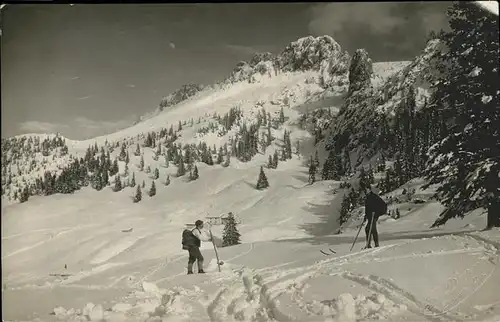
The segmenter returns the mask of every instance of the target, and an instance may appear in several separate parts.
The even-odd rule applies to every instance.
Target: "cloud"
[[[392,29],[405,22],[402,17],[392,16],[390,11],[398,4],[392,3],[380,3],[356,2],[354,3],[335,3],[319,4],[311,8],[312,18],[309,24],[309,30],[318,34],[342,32],[346,25],[369,25],[369,31],[379,34],[388,33],[392,31]]]
[[[136,118],[135,114],[131,117],[126,119],[113,121],[108,121],[94,120],[84,117],[78,117],[74,119],[75,127],[79,129],[80,133],[79,136],[82,136],[84,138],[90,138],[111,133],[132,125],[133,122]]]
[[[225,44],[224,47],[229,50],[235,52],[239,54],[248,55],[252,55],[256,53],[268,52],[272,52],[276,50],[275,46],[265,45],[250,46],[246,45]],[[279,47],[279,51],[283,48]]]
[[[64,136],[69,138],[78,140],[87,139],[94,137],[111,133],[132,125],[138,116],[134,115],[126,119],[113,121],[94,120],[84,117],[78,117],[64,124],[62,123],[57,123],[38,121],[27,121],[19,124],[19,130],[25,133],[60,133]]]
[[[324,3],[313,5],[309,10],[310,20],[308,26],[309,31],[313,36],[330,35],[351,53],[358,48],[366,48],[374,60],[408,59],[417,54],[424,46],[428,33],[432,30],[446,29],[448,25],[446,14],[446,8],[452,3],[446,2],[355,2],[351,3]],[[387,48],[391,48],[390,52]]]
[[[127,87],[131,88],[135,88],[137,86],[133,84],[128,84]]]
[[[257,52],[258,51],[254,48],[250,46],[238,45],[226,44],[225,47],[230,50],[233,51],[240,53],[247,54],[253,54]]]
[[[100,121],[92,120],[88,118],[84,117],[78,117],[74,119],[75,124],[80,127],[94,130],[95,129],[110,129],[114,130],[125,126],[130,125],[130,119],[114,121]]]
[[[76,77],[71,77],[70,80],[77,80],[81,78],[78,76],[74,76]]]
[[[169,46],[173,49],[177,48],[176,47],[175,43],[171,42],[170,41]]]
[[[36,121],[27,121],[19,124],[19,129],[24,132],[27,133],[40,133],[38,132],[47,133],[52,133],[61,132],[61,129],[69,130],[69,125],[55,123]]]
[[[79,100],[83,100],[91,98],[93,96],[89,95],[91,96],[87,96],[76,98]]]

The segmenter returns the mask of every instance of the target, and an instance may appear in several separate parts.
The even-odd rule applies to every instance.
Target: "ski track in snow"
[[[247,321],[315,321],[319,318],[326,318],[325,313],[332,309],[327,304],[306,300],[302,295],[309,281],[321,276],[336,276],[360,285],[378,294],[383,294],[391,301],[405,307],[410,312],[427,321],[438,322],[463,320],[459,314],[453,311],[456,307],[471,297],[488,281],[496,267],[483,278],[473,276],[474,268],[479,262],[468,268],[449,277],[449,281],[464,280],[474,280],[477,287],[471,291],[464,289],[455,296],[451,293],[456,291],[457,285],[453,284],[446,292],[448,301],[440,308],[435,304],[435,299],[428,298],[420,299],[394,282],[382,277],[371,274],[365,275],[344,270],[344,266],[352,266],[396,261],[406,259],[428,258],[461,254],[475,255],[483,253],[492,255],[497,251],[495,242],[482,238],[477,238],[467,235],[455,235],[454,240],[465,243],[475,240],[484,246],[428,252],[417,252],[403,255],[383,256],[383,254],[393,249],[423,241],[419,240],[406,241],[326,258],[307,266],[299,267],[283,268],[295,262],[282,263],[271,267],[253,270],[244,267],[240,270],[209,274],[200,282],[200,286],[226,280],[226,285],[218,289],[213,297],[206,302],[203,298],[204,292],[179,294],[175,296],[176,301],[186,302],[195,299],[206,309],[206,313],[211,322],[217,322],[238,320]],[[83,285],[74,283],[82,279],[126,263],[109,263],[95,267],[90,271],[71,276],[56,285],[78,289],[121,289],[115,285],[129,275],[118,276],[110,285]],[[135,288],[161,269],[165,269],[169,264],[185,259],[186,255],[178,255],[171,260],[163,261],[155,266],[138,280],[128,287]],[[251,243],[248,249],[224,261],[229,264],[233,260],[249,255],[254,249],[254,243]],[[183,273],[155,280],[154,284],[171,280],[186,273]],[[293,304],[294,310],[280,303],[283,298]],[[44,288],[52,287],[56,284],[40,286]]]
[[[126,237],[117,242],[115,241],[111,242],[109,246],[100,249],[98,254],[90,261],[90,264],[100,264],[109,260],[130,248],[137,243],[136,242],[145,237],[144,235],[139,237]]]
[[[257,312],[267,312],[267,317],[279,320],[296,320],[279,309],[276,300],[285,293],[291,293],[291,298],[295,305],[308,315],[317,314],[310,307],[311,303],[306,303],[299,293],[304,289],[307,281],[321,275],[339,276],[357,283],[368,288],[374,292],[383,294],[396,303],[404,304],[409,311],[429,321],[456,321],[461,320],[460,315],[449,313],[460,304],[472,296],[488,279],[492,275],[493,271],[481,281],[475,290],[466,295],[461,292],[458,297],[450,300],[450,306],[440,309],[424,301],[418,299],[409,292],[399,287],[393,282],[375,275],[362,275],[340,270],[344,264],[352,265],[369,263],[373,261],[381,262],[405,259],[411,259],[461,254],[476,254],[487,251],[483,248],[468,248],[430,253],[421,253],[398,256],[392,256],[380,259],[373,258],[366,260],[364,258],[404,244],[396,244],[345,255],[318,262],[312,266],[278,271],[264,278],[260,275],[263,271],[253,274],[251,279],[259,281],[253,285],[259,290],[249,290],[245,284],[249,277],[241,277],[242,283],[235,283],[229,287],[222,287],[207,308],[207,313],[212,322],[227,321],[229,315],[238,320],[249,317]],[[250,315],[248,309],[241,311],[234,311],[235,304],[246,300],[254,308]],[[470,273],[473,267],[466,269]],[[462,278],[467,278],[461,273]]]
[[[226,260],[223,261],[225,262],[230,262],[234,260],[247,255],[251,252],[252,252],[254,248],[254,244],[253,241],[250,245],[250,248],[246,251],[239,254],[233,257]]]
[[[33,230],[15,234],[8,236],[2,236],[1,240],[6,240],[31,234],[36,233],[48,231],[53,231],[59,229],[65,230],[66,229],[74,229],[74,227],[59,227],[57,228],[46,228]]]
[[[64,280],[61,284],[71,284],[75,282],[91,276],[96,275],[105,271],[111,268],[116,267],[123,266],[127,264],[125,263],[105,263],[107,264],[100,265],[91,269],[90,271],[84,271],[77,274],[71,276]]]
[[[489,245],[491,250],[496,251],[496,253],[499,253],[500,251],[500,241],[493,241],[489,239],[479,236],[477,234],[469,233],[465,234],[465,235],[483,244],[488,245]]]
[[[419,240],[396,243],[372,249],[368,249],[320,260],[309,266],[285,269],[279,269],[284,266],[293,264],[293,262],[284,263],[261,269],[252,270],[244,268],[235,274],[215,274],[202,281],[200,285],[215,282],[218,278],[229,279],[231,285],[221,287],[206,305],[206,313],[212,322],[220,322],[234,319],[238,320],[253,321],[259,317],[263,321],[307,321],[300,317],[296,317],[280,304],[280,297],[288,296],[298,310],[310,318],[326,317],[320,314],[329,310],[328,305],[315,303],[304,299],[303,292],[310,280],[320,276],[337,276],[356,283],[386,297],[395,303],[404,304],[409,311],[428,321],[438,322],[462,320],[459,315],[450,311],[472,296],[486,282],[493,271],[482,280],[478,280],[476,289],[468,294],[461,293],[441,309],[429,303],[429,299],[421,300],[391,281],[376,275],[365,275],[342,270],[345,265],[361,265],[373,262],[381,263],[400,260],[452,255],[490,253],[495,251],[486,247],[494,244],[490,241],[480,238],[485,247],[464,248],[433,252],[381,257],[379,254],[386,252],[391,249],[418,242]],[[69,287],[77,289],[111,289],[128,275],[118,277],[109,285],[79,285],[73,283],[84,278],[125,263],[115,263],[98,266],[89,272],[70,277],[60,283],[60,287]],[[170,261],[163,261],[154,267],[131,286],[135,288],[138,284],[142,284],[147,278],[169,265],[186,257],[179,255]],[[473,273],[474,266],[449,278],[453,280],[475,278],[467,275]],[[254,249],[254,242],[248,249],[226,260],[227,263],[250,254]],[[154,281],[155,284],[185,274],[183,273]],[[465,235],[458,238],[466,241],[471,237]],[[188,300],[184,295],[178,295],[178,299]],[[455,289],[451,287],[446,294]]]
[[[145,275],[137,282],[133,284],[134,287],[145,281],[148,277],[154,274],[160,270],[160,269],[165,268],[171,263],[177,262],[181,260],[181,259],[185,259],[187,257],[184,255],[178,255],[174,260],[170,261],[163,261],[157,265],[149,272]],[[170,280],[178,276],[180,276],[184,274],[185,273],[182,273],[156,280],[152,283],[157,284],[164,281]]]
[[[279,310],[276,304],[276,298],[286,292],[288,287],[296,284],[299,278],[306,279],[316,275],[318,266],[324,267],[333,262],[344,260],[345,258],[356,257],[362,258],[368,255],[368,252],[364,251],[363,252],[350,254],[319,262],[313,266],[290,269],[282,271],[276,271],[265,279],[270,281],[265,283],[263,277],[258,273],[251,276],[252,280],[256,280],[255,287],[253,291],[247,288],[247,292],[242,292],[241,284],[237,283],[230,287],[225,287],[220,290],[215,298],[210,304],[207,309],[207,313],[212,322],[218,322],[227,321],[227,316],[224,312],[235,311],[227,309],[234,303],[250,300],[253,304],[253,311],[257,311],[268,316],[269,319],[290,320],[290,316]],[[234,313],[233,317],[238,318],[248,318],[248,314],[254,314],[247,311],[247,317],[244,312],[238,312]],[[294,275],[301,272],[303,274],[292,278],[287,278],[272,286],[270,285],[287,276]],[[374,249],[373,252],[378,253],[395,245],[391,245]],[[243,277],[243,286],[250,277]]]
[[[57,237],[70,232],[73,232],[80,229],[87,228],[97,225],[91,224],[89,225],[84,225],[76,227],[55,228],[58,229],[63,229],[54,234],[53,233],[46,239],[29,246],[24,247],[3,256],[2,255],[2,260],[9,257],[31,250],[35,248],[43,245]],[[55,229],[40,229],[27,232],[4,237],[1,239],[6,239],[6,240],[10,239],[14,237],[18,237],[35,232],[52,231]]]
[[[453,321],[456,317],[441,316],[446,314],[429,304],[425,305],[422,303],[410,293],[405,291],[390,281],[377,276],[369,275],[371,276],[364,276],[346,272],[342,274],[342,277],[351,280],[369,288],[378,293],[382,293],[392,299],[401,301],[408,306],[409,310],[420,315],[425,315],[426,318],[432,321],[445,321],[449,320]],[[430,315],[422,313],[425,311],[435,314]]]

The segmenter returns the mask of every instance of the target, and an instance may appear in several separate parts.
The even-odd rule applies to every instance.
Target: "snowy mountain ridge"
[[[318,81],[323,87],[327,87],[335,81],[343,83],[334,76],[343,76],[347,71],[350,59],[348,53],[342,50],[339,44],[332,37],[326,36],[316,37],[309,36],[301,38],[287,45],[281,53],[276,56],[268,52],[260,53],[255,53],[249,61],[243,61],[239,62],[228,77],[219,83],[208,86],[193,84],[183,85],[180,89],[169,95],[162,100],[158,109],[153,112],[139,118],[139,122],[155,116],[162,112],[166,108],[180,103],[192,97],[205,89],[223,90],[238,82],[245,82],[252,83],[257,82],[263,77],[268,77],[277,76],[278,73],[282,73],[302,71],[315,71],[319,73]]]
[[[240,64],[222,84],[210,86],[186,85],[163,99],[159,109],[142,117],[140,121],[133,126],[108,135],[82,141],[64,139],[71,153],[75,153],[81,157],[89,146],[106,144],[114,145],[126,142],[131,145],[145,138],[147,133],[154,132],[158,134],[161,129],[173,126],[177,127],[179,122],[186,122],[192,119],[205,121],[215,113],[222,115],[235,106],[241,106],[247,125],[255,123],[257,111],[263,108],[278,114],[280,108],[285,108],[287,113],[298,116],[305,109],[332,108],[337,111],[341,106],[335,107],[345,94],[349,83],[348,76],[350,57],[330,36],[316,37],[309,36],[290,43],[280,54],[274,57],[268,53],[256,53],[248,63]],[[386,84],[392,75],[409,63],[407,62],[397,62],[393,63],[375,63],[371,82],[378,86]],[[198,143],[204,140],[215,141],[209,145],[229,143],[229,137],[239,130],[236,126],[232,132],[221,137],[210,139],[210,135],[203,135],[204,139],[200,139],[200,135],[193,135],[191,139],[184,135],[176,140],[180,142]],[[314,122],[330,123],[330,121],[314,119]],[[33,181],[28,172],[26,174],[28,181]],[[313,131],[317,125],[308,128]],[[28,137],[26,134],[16,138]],[[330,105],[333,100],[335,105]]]

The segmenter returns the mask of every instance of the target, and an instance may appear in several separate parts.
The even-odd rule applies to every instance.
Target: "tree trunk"
[[[490,170],[487,174],[485,185],[488,201],[488,208],[487,221],[487,225],[486,230],[490,229],[494,227],[500,227],[500,196],[498,193],[498,180],[500,172],[500,163],[496,163]]]
[[[486,230],[491,229],[494,227],[500,227],[500,200],[494,200],[489,203],[488,208],[487,221],[487,225]]]

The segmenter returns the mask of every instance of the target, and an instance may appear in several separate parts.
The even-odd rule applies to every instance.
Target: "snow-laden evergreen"
[[[222,241],[222,246],[226,247],[227,246],[231,246],[240,244],[240,233],[238,232],[237,225],[234,215],[230,212],[227,217],[223,232],[222,233],[223,240]]]
[[[449,10],[451,32],[443,37],[448,49],[441,56],[440,73],[431,102],[433,109],[438,110],[447,123],[447,135],[430,149],[429,167],[425,171],[430,184],[440,184],[436,194],[447,208],[434,225],[442,225],[450,218],[463,216],[472,210],[482,207],[488,210],[488,227],[500,227],[500,117],[499,40],[498,21],[496,16],[488,14],[474,4],[461,2],[453,5]]]

